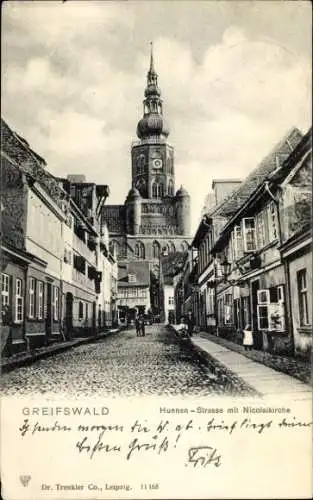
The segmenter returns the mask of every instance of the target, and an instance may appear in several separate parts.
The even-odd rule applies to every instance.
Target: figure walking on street
[[[194,321],[193,315],[191,311],[189,311],[187,315],[186,321],[188,329],[188,333],[190,337],[193,335],[194,327],[195,322]]]
[[[135,320],[136,334],[137,337],[141,336],[140,335],[140,325],[138,315]]]
[[[248,323],[248,325],[246,325],[245,329],[243,332],[243,345],[246,351],[247,350],[252,350],[253,344],[253,336],[251,327]]]
[[[139,326],[140,336],[145,336],[145,320],[143,315],[141,314],[138,319],[139,319]]]

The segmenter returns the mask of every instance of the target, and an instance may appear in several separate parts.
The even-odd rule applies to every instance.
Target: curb
[[[123,326],[122,328],[114,329],[114,331],[110,331],[104,332],[93,337],[88,337],[70,341],[68,343],[60,345],[57,344],[50,349],[45,351],[39,352],[35,352],[27,354],[23,357],[19,359],[9,360],[1,364],[1,373],[6,373],[20,367],[28,366],[40,359],[44,359],[63,352],[81,345],[88,344],[95,342],[99,340],[121,332],[123,330]]]

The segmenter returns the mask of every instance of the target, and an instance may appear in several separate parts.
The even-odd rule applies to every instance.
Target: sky
[[[175,149],[176,189],[182,184],[191,195],[192,231],[195,232],[206,195],[210,192],[213,178],[244,178],[294,125],[305,133],[311,125],[311,6],[309,1],[180,1],[55,1],[8,1],[4,2],[2,12],[2,115],[12,129],[24,137],[35,151],[45,158],[48,170],[57,175],[84,174],[87,181],[108,184],[111,192],[107,204],[123,204],[131,184],[131,168],[130,151],[132,141],[136,140],[136,126],[142,115],[142,103],[149,61],[150,40],[154,45],[154,60],[164,103],[164,114],[171,131],[168,141]]]

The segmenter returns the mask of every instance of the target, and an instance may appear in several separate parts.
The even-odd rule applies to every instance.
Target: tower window
[[[144,155],[140,155],[137,159],[137,174],[141,174],[144,173],[145,165],[145,159]]]
[[[181,249],[182,251],[186,251],[188,248],[188,243],[185,241],[184,240],[181,244]]]
[[[158,242],[156,241],[155,241],[152,246],[153,252],[153,258],[159,258],[160,254],[160,246]]]
[[[168,249],[169,253],[174,253],[176,251],[175,246],[173,242],[169,242],[168,245]]]
[[[162,183],[154,182],[152,185],[152,197],[155,198],[163,198],[164,194],[164,187]]]
[[[174,185],[172,180],[170,180],[168,184],[168,195],[172,196],[174,193]]]
[[[137,242],[135,246],[135,256],[140,259],[145,259],[145,248],[143,243],[141,242]]]

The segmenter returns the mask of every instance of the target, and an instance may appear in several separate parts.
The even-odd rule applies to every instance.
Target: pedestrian
[[[138,338],[140,335],[140,325],[138,315],[135,319],[136,335]]]
[[[253,335],[252,331],[251,326],[250,324],[247,324],[243,332],[243,345],[246,351],[247,350],[252,350],[253,344]]]
[[[194,321],[193,315],[191,311],[189,311],[187,315],[186,323],[186,325],[187,323],[188,333],[190,337],[193,335],[194,325],[195,322]]]
[[[145,336],[145,320],[143,315],[141,314],[139,317],[139,322],[140,336]]]

